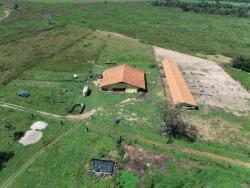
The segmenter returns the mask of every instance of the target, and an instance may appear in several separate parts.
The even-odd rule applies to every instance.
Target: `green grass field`
[[[0,7],[0,17],[3,17],[4,15],[4,9],[1,5]]]
[[[121,7],[121,3],[110,3],[106,4],[102,3],[76,3],[72,4],[68,3],[55,3],[51,4],[45,3],[23,2],[19,4],[23,8],[19,11],[13,13],[11,17],[0,25],[0,43],[12,41],[25,36],[37,34],[42,31],[65,24],[74,24],[84,26],[89,28],[117,32],[140,40],[145,43],[152,44],[174,50],[191,54],[195,54],[199,53],[206,54],[222,54],[226,56],[233,57],[240,54],[249,58],[249,50],[250,36],[248,31],[250,28],[250,20],[246,18],[240,18],[228,16],[223,16],[207,14],[200,14],[189,12],[183,12],[178,9],[163,7],[157,7],[151,6],[149,2],[123,2]],[[242,77],[234,70],[225,69],[237,80],[241,81],[245,88],[250,88],[246,81],[242,81]],[[53,25],[48,25],[43,18],[47,12],[52,16]],[[19,19],[18,23],[14,20]]]
[[[230,17],[189,13],[184,13],[176,9],[158,8],[151,6],[149,2],[137,3],[103,3],[69,4],[20,2],[21,8],[0,24],[0,101],[27,107],[31,110],[38,110],[64,116],[68,115],[67,110],[74,103],[86,103],[86,112],[96,109],[101,108],[93,117],[79,122],[65,120],[62,126],[60,120],[26,112],[19,112],[12,109],[0,108],[0,122],[6,120],[12,123],[15,128],[9,132],[1,128],[0,137],[0,151],[13,151],[14,155],[0,172],[0,186],[16,173],[16,177],[10,181],[9,187],[154,187],[246,187],[250,186],[250,170],[224,161],[184,152],[177,148],[196,149],[243,161],[250,162],[248,146],[250,129],[249,125],[250,119],[246,116],[238,116],[225,112],[220,109],[208,109],[201,107],[199,111],[182,112],[197,120],[202,119],[205,127],[208,121],[215,129],[226,124],[232,125],[234,131],[225,130],[220,134],[220,139],[209,140],[197,139],[193,144],[184,140],[174,139],[172,144],[166,144],[166,138],[156,133],[160,126],[160,119],[156,104],[164,102],[159,72],[155,62],[152,44],[192,54],[201,53],[210,54],[214,53],[230,55],[241,53],[247,56],[249,48],[249,20]],[[125,63],[143,69],[147,76],[148,94],[136,94],[108,93],[101,91],[90,79],[88,83],[91,90],[91,95],[87,97],[82,96],[83,82],[91,70],[98,74],[110,66],[105,64],[109,58],[121,64]],[[119,136],[123,136],[125,144],[132,144],[136,141],[138,146],[142,147],[145,151],[163,154],[171,158],[166,165],[167,175],[151,166],[142,177],[121,168],[124,162],[116,153],[116,141]],[[99,178],[88,172],[88,165],[91,157],[115,158],[118,162],[119,172],[111,178]],[[43,137],[38,143],[25,147],[13,140],[13,133],[19,131],[26,131],[32,123],[39,120],[46,121],[50,125],[43,132]],[[240,80],[245,86],[249,87],[248,75],[225,65],[225,69],[236,79]],[[138,39],[142,42],[100,31],[96,29],[118,32]],[[32,94],[27,98],[17,97],[16,92],[20,89],[26,89]],[[43,16],[48,13],[52,15],[53,24],[46,23]],[[112,120],[118,116],[122,118],[119,126],[115,127]],[[32,163],[22,170],[22,166],[33,160]],[[121,101],[133,99],[129,102],[121,105]],[[73,78],[74,73],[78,75],[77,79]]]

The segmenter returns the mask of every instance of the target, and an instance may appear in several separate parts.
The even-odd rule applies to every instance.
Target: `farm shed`
[[[135,93],[139,90],[140,91],[146,91],[145,75],[144,71],[124,64],[105,70],[103,73],[103,77],[100,83],[100,87],[104,90],[109,91],[123,91],[131,93]]]
[[[112,175],[114,171],[116,163],[114,161],[110,160],[102,159],[93,158],[92,157],[91,162],[90,170],[98,174],[103,174]]]
[[[174,105],[178,106],[182,106],[188,108],[192,108],[196,109],[198,108],[197,104],[192,95],[182,75],[182,74],[177,65],[174,61],[167,60],[163,60],[162,62],[163,68],[166,78],[166,80],[170,90],[172,100],[173,100]]]

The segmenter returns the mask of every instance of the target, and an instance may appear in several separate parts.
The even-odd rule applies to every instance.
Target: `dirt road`
[[[11,12],[11,10],[6,10],[4,11],[5,15],[4,17],[0,18],[0,22],[10,16]]]
[[[20,106],[13,104],[0,102],[0,107],[12,109],[18,111],[40,115],[51,118],[56,119],[61,119],[59,120],[65,119],[71,121],[80,121],[85,119],[93,115],[97,112],[102,110],[102,108],[97,108],[83,114],[75,115],[71,115],[63,116],[50,113],[42,111],[32,109],[25,107]]]
[[[78,121],[86,119],[93,115],[99,111],[101,111],[104,109],[100,108],[94,109],[82,115],[70,116],[61,116],[40,111],[38,111],[15,105],[8,103],[4,103],[0,102],[0,107],[8,108],[20,111],[31,113],[36,113],[40,115],[43,115],[50,118],[54,118],[59,119],[57,118],[62,118],[66,119],[70,121]],[[250,163],[235,159],[207,152],[196,150],[193,149],[175,145],[172,149],[186,153],[204,156],[213,159],[222,160],[233,164],[242,166],[250,169]],[[137,134],[129,135],[128,133],[124,134],[124,132],[121,132],[117,130],[109,129],[108,132],[125,136],[126,137],[130,136],[133,139],[137,139],[149,144],[153,144],[157,146],[163,147],[167,147],[167,145],[162,143],[153,141],[146,138],[142,136],[136,135]],[[103,133],[106,130],[102,130]],[[94,126],[91,127],[94,128]]]
[[[156,146],[164,148],[168,148],[185,153],[190,154],[197,155],[210,158],[212,159],[225,161],[235,165],[238,165],[250,169],[250,163],[235,159],[207,152],[197,150],[176,145],[166,145],[166,144],[148,139],[143,136],[134,134],[126,133],[122,131],[113,128],[105,127],[101,132],[104,133],[110,133],[114,135],[120,135],[126,137],[124,138],[136,139],[151,145],[153,144]],[[28,113],[34,113],[45,116],[51,118],[63,118],[67,119],[71,121],[77,121],[82,120],[88,118],[98,112],[104,110],[101,108],[94,109],[82,115],[77,115],[76,117],[72,116],[62,116],[49,113],[30,109],[28,108],[12,104],[0,102],[0,107],[7,108]],[[20,174],[21,174],[39,157],[49,148],[51,147],[66,136],[74,132],[79,126],[77,126],[72,129],[56,138],[56,139],[46,146],[37,152],[27,161],[14,173],[2,184],[0,188],[5,188],[10,186]],[[100,132],[100,131],[98,126],[92,125],[91,130]]]

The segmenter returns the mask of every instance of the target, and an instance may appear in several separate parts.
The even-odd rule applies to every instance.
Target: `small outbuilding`
[[[111,160],[104,159],[92,158],[91,161],[91,165],[89,170],[97,174],[110,175],[112,175],[115,169],[116,164],[117,163]]]
[[[135,93],[138,91],[146,91],[146,84],[145,75],[144,71],[134,67],[129,66],[129,65],[124,64],[114,67],[108,69],[103,72],[103,76],[101,81],[100,84],[101,89],[105,91],[122,91],[130,93]]]

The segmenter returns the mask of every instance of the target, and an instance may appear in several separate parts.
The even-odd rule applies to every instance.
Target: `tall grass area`
[[[243,71],[239,69],[234,68],[230,65],[226,64],[223,66],[226,71],[227,72],[231,75],[233,79],[240,81],[243,86],[249,91],[250,91],[250,73]]]
[[[250,36],[249,32],[250,26],[250,20],[248,19],[226,16],[222,16],[206,14],[200,14],[189,12],[183,12],[178,9],[163,7],[154,7],[148,2],[102,3],[89,3],[85,4],[75,3],[55,3],[51,4],[43,3],[22,2],[20,5],[22,9],[13,13],[11,17],[1,24],[0,31],[2,37],[6,37],[10,34],[31,29],[36,30],[48,27],[43,19],[44,14],[49,13],[52,17],[54,24],[53,26],[68,23],[81,25],[97,29],[118,32],[141,40],[145,42],[183,52],[194,54],[198,53],[217,54],[223,54],[232,57],[239,54],[249,57],[248,48],[249,50]],[[14,20],[18,17],[19,21],[18,23]]]
[[[153,7],[148,3],[124,3],[121,5],[120,3],[100,4],[95,4],[91,3],[81,8],[73,14],[67,19],[61,19],[62,22],[71,22],[93,28],[118,32],[141,40],[147,43],[149,43],[179,51],[193,54],[197,53],[222,54],[229,56],[233,56],[240,53],[249,56],[248,50],[249,48],[250,36],[248,31],[250,20],[246,19],[220,16],[205,14],[187,13],[177,9],[162,7]]]

